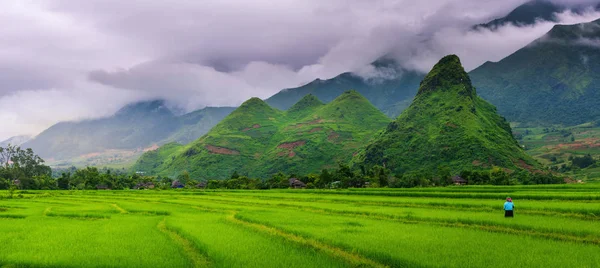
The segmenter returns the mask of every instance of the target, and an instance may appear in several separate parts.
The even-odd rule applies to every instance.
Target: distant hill
[[[197,179],[221,179],[229,177],[233,172],[254,177],[265,177],[279,171],[290,173],[306,174],[312,172],[318,172],[323,168],[331,168],[336,166],[338,162],[347,162],[358,149],[390,121],[387,117],[356,91],[348,91],[326,105],[310,94],[300,100],[287,111],[282,111],[271,107],[265,102],[256,98],[248,100],[205,135],[199,139],[185,146],[167,145],[154,152],[145,153],[134,166],[135,171],[144,171],[150,174],[176,175],[185,170]]]
[[[41,133],[33,139],[23,144],[22,147],[31,148],[42,157],[54,160],[64,160],[78,157],[88,154],[97,154],[109,150],[127,150],[140,149],[172,141],[183,143],[189,142],[203,135],[214,125],[231,112],[234,108],[225,107],[221,108],[206,108],[180,116],[175,115],[165,104],[163,100],[157,100],[130,104],[122,108],[112,116],[104,118],[74,122],[59,122]]]
[[[0,142],[0,147],[5,147],[9,145],[9,144],[15,146],[19,146],[28,141],[33,137],[26,135],[21,135],[19,136],[15,136],[8,139],[4,141]]]
[[[532,0],[518,7],[505,16],[480,25],[475,26],[474,28],[484,28],[493,29],[510,23],[514,25],[523,26],[532,25],[539,21],[545,21],[558,22],[557,13],[561,13],[568,10],[574,13],[581,13],[590,8],[598,10],[600,7],[600,3],[591,3],[591,1],[586,4],[573,5],[567,6],[555,3],[545,0]]]
[[[351,90],[355,90],[366,98],[379,109],[392,118],[398,116],[408,105],[416,93],[418,86],[424,75],[415,71],[408,71],[400,68],[393,60],[382,59],[372,64],[374,68],[383,73],[387,73],[389,77],[374,79],[365,79],[356,74],[350,73],[343,73],[331,79],[324,80],[318,79],[301,87],[285,89],[266,100],[267,103],[273,107],[282,110],[286,110],[301,99],[308,94],[312,94],[321,100],[327,103],[332,101],[346,91]]]
[[[600,40],[600,20],[592,22],[574,25],[557,25],[546,35],[511,55],[496,63],[488,62],[474,70],[470,74],[474,84],[483,98],[496,105],[500,114],[506,117],[511,121],[527,123],[533,125],[547,125],[558,124],[570,126],[600,119]]]
[[[447,168],[456,174],[464,170],[500,168],[512,170],[536,170],[540,165],[524,152],[512,135],[508,122],[496,113],[495,107],[478,97],[469,77],[463,68],[458,57],[451,55],[440,60],[422,82],[417,95],[410,106],[363,150],[353,158],[353,163],[369,168],[375,165],[385,166],[397,173],[424,172],[438,172],[443,168]]]

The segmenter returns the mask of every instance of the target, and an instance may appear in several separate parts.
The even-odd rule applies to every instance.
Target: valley
[[[0,201],[0,266],[56,266],[101,267],[112,266],[145,267],[151,266],[178,267],[338,267],[504,267],[508,265],[556,267],[595,267],[600,265],[600,257],[597,253],[600,236],[598,221],[600,206],[599,184],[575,185],[494,187],[489,186],[403,189],[306,190],[236,191],[21,191],[22,198]],[[511,196],[516,204],[514,219],[504,219],[502,204],[507,196]],[[7,191],[0,191],[0,196],[7,196]]]
[[[109,267],[259,267],[263,268],[348,267],[549,267],[600,267],[600,0],[536,0],[502,1],[458,0],[413,1],[397,0],[343,1],[296,0],[284,1],[152,0],[136,1],[76,0],[44,1],[0,0],[0,253],[0,268]]]

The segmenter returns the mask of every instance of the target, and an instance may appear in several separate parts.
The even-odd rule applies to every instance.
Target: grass
[[[23,198],[0,199],[0,266],[69,267],[289,267],[525,267],[596,267],[600,265],[600,217],[599,184],[498,187],[487,186],[407,189],[358,189],[327,191],[298,190],[240,191],[22,191]],[[503,218],[502,203],[507,194],[514,198],[516,207],[516,218]]]

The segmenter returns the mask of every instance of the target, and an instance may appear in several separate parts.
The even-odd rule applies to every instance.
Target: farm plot
[[[600,186],[592,184],[524,187],[461,187],[410,189],[359,189],[332,191],[291,190],[263,191],[24,191],[19,193],[22,198],[0,199],[0,267],[351,267],[582,267],[600,267]],[[502,200],[509,195],[515,200],[516,218],[503,218]]]

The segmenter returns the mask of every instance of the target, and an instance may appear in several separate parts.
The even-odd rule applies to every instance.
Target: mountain
[[[364,78],[357,74],[349,72],[343,73],[333,78],[325,80],[317,79],[301,87],[285,89],[265,100],[269,105],[281,110],[287,110],[304,96],[311,93],[327,104],[347,90],[356,90],[387,115],[393,119],[409,106],[419,86],[419,82],[424,78],[424,74],[416,71],[404,70],[398,63],[384,57],[370,64],[387,79],[374,79]],[[522,26],[531,25],[538,21],[548,21],[557,22],[556,14],[567,11],[580,14],[591,9],[600,10],[600,4],[589,1],[584,3],[567,5],[545,0],[532,0],[518,7],[505,16],[486,23],[474,26],[474,29],[483,28],[494,29],[508,23]],[[491,102],[502,107],[509,104]]]
[[[234,109],[229,107],[217,108],[210,107],[180,116],[175,115],[165,104],[163,100],[155,100],[130,104],[117,111],[113,116],[104,118],[74,122],[61,122],[52,126],[33,139],[23,144],[22,147],[31,148],[39,155],[52,161],[59,160],[67,160],[87,155],[95,156],[103,152],[111,150],[136,150],[171,141],[186,143],[191,141],[206,133],[213,126]]]
[[[526,154],[513,137],[508,122],[496,113],[495,107],[478,97],[469,77],[464,70],[458,57],[454,55],[444,57],[438,62],[422,82],[416,97],[408,108],[370,143],[354,157],[353,163],[368,168],[375,165],[385,166],[397,173],[424,172],[437,172],[446,167],[456,174],[464,170],[498,167],[512,170],[537,169],[539,164]]]
[[[317,79],[301,87],[285,89],[267,99],[266,102],[273,107],[282,110],[286,110],[301,99],[308,94],[312,94],[321,100],[327,103],[332,101],[346,91],[351,90],[355,90],[366,98],[374,105],[390,117],[396,117],[402,110],[406,108],[416,93],[415,89],[417,88],[424,75],[415,71],[410,71],[399,68],[394,61],[383,58],[372,64],[372,67],[381,74],[379,78],[364,78],[356,74],[348,72],[326,80]]]
[[[474,28],[483,28],[494,29],[509,23],[520,26],[525,26],[532,25],[539,21],[545,21],[558,22],[557,13],[561,13],[567,11],[567,10],[577,14],[580,14],[584,12],[588,9],[593,9],[600,10],[600,3],[591,4],[589,0],[587,4],[583,3],[576,5],[572,4],[568,6],[563,5],[546,0],[532,0],[518,7],[505,16],[491,21],[487,23],[475,26]]]
[[[9,145],[9,144],[15,146],[19,146],[28,141],[33,137],[26,135],[22,135],[20,136],[15,136],[8,139],[4,141],[0,142],[0,147],[5,147]]]
[[[546,35],[511,55],[496,63],[488,62],[474,70],[470,74],[474,84],[483,98],[496,105],[500,114],[515,122],[529,123],[531,125],[575,125],[600,119],[600,20],[592,22],[574,25],[557,25]]]
[[[285,112],[274,108],[258,98],[248,100],[205,135],[199,139],[185,146],[179,147],[160,148],[155,152],[144,153],[134,166],[135,170],[155,174],[172,176],[187,170],[195,179],[219,179],[228,178],[233,172],[254,177],[265,177],[282,170],[289,173],[305,174],[336,166],[338,162],[348,162],[354,153],[378,131],[391,121],[364,97],[355,91],[349,91],[342,94],[328,104],[324,104],[313,95],[307,95]]]

